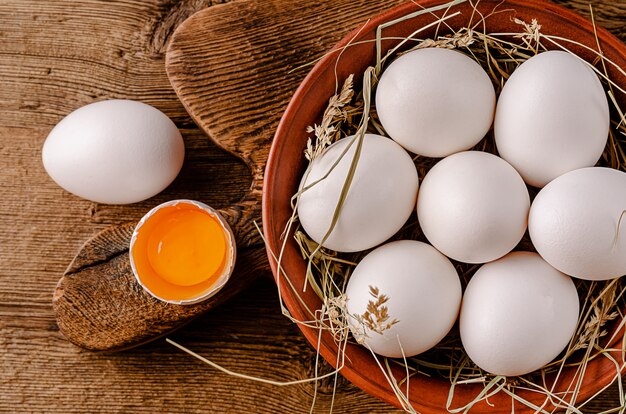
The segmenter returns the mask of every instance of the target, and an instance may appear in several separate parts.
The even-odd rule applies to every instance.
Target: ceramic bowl
[[[283,242],[281,235],[291,214],[290,199],[297,189],[306,164],[303,154],[307,139],[306,127],[319,121],[329,99],[335,91],[335,66],[338,52],[327,55],[315,65],[294,95],[283,116],[275,135],[266,170],[263,200],[263,226],[267,243],[268,252],[278,252]],[[542,26],[542,33],[561,36],[576,41],[593,49],[597,47],[591,22],[569,10],[551,3],[529,0],[482,0],[477,7],[487,15],[496,5],[501,12],[486,19],[485,23],[487,32],[519,32],[519,26],[512,21],[516,17],[528,22],[535,18]],[[397,406],[398,401],[372,356],[367,350],[356,345],[349,345],[346,351],[347,362],[341,373],[350,381],[365,391]],[[416,375],[410,379],[410,400],[415,409],[422,414],[447,413],[446,406],[450,385],[448,380]],[[333,48],[338,49],[348,44],[375,38],[376,29],[379,25],[415,11],[422,7],[431,7],[446,2],[439,0],[418,0],[419,4],[409,3],[394,8],[371,20],[357,31],[349,34]],[[358,79],[367,67],[375,63],[375,49],[371,41],[346,48],[336,68],[336,72],[340,82],[353,72]],[[597,358],[590,363],[582,383],[579,400],[587,399],[611,381],[615,373],[615,366],[606,358]],[[303,286],[306,265],[295,242],[290,237],[283,252],[282,267],[294,286]],[[276,280],[280,287],[284,301],[292,316],[301,320],[310,320],[305,307],[290,288],[283,275],[278,275],[276,263],[270,253],[269,257]],[[626,46],[618,39],[605,30],[599,28],[598,35],[604,54],[622,68],[626,68]],[[299,325],[304,335],[330,364],[336,365],[337,348],[330,335],[323,332],[318,346],[319,331]],[[416,29],[431,23],[435,19],[432,15],[426,14],[385,29],[384,36],[407,37]],[[510,413],[512,409],[512,398],[501,392],[489,399],[489,404],[482,402],[474,406],[471,412],[490,413]],[[452,406],[459,407],[474,399],[483,387],[479,384],[457,386]],[[460,10],[462,14],[447,21],[450,26],[458,28],[465,26],[471,13],[471,5],[467,2],[453,7],[449,12]],[[322,303],[310,288],[304,293],[299,293],[308,308],[319,309]],[[546,398],[539,394],[518,389],[517,394],[540,407]],[[555,388],[563,391],[575,376],[573,370],[565,370]],[[568,45],[577,54],[592,63],[595,56],[584,48]],[[610,67],[609,75],[626,89],[626,78]],[[515,402],[515,413],[535,412]],[[421,38],[434,36],[434,29],[420,33]],[[385,51],[393,47],[396,42],[388,41],[382,43]],[[396,378],[404,378],[405,372],[398,367],[395,373]],[[622,353],[616,352],[612,355],[618,361],[623,361]],[[617,338],[616,348],[621,348],[621,334]],[[545,409],[551,410],[548,403]]]

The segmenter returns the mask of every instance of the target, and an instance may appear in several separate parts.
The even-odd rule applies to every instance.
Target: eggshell
[[[199,201],[184,199],[177,199],[163,203],[153,208],[141,218],[134,230],[129,245],[129,263],[136,280],[141,287],[153,297],[164,302],[179,305],[189,305],[201,302],[217,294],[227,283],[235,267],[237,252],[235,237],[228,223],[220,213],[211,207]],[[163,217],[179,209],[193,209],[195,208],[205,212],[216,220],[222,229],[227,246],[227,251],[221,272],[212,276],[211,278],[192,285],[179,285],[159,275],[152,267],[149,261],[142,261],[142,257],[148,254],[144,251],[137,255],[137,249],[146,248],[147,242],[141,240],[143,231],[153,232],[155,228],[155,222],[160,223]]]
[[[529,230],[532,241],[538,252],[548,263],[568,275],[587,280],[605,280],[626,275],[626,196],[626,173],[610,168],[591,167],[573,171],[557,178],[540,191],[531,205],[529,220]]]
[[[404,224],[414,210],[419,183],[417,171],[411,158],[406,151],[392,140],[378,135],[366,134],[363,139],[363,145],[353,180],[334,229],[323,245],[332,250],[343,252],[361,251],[376,246],[394,235]],[[323,155],[315,159],[310,165],[310,169],[304,176],[301,183],[301,189],[309,186],[321,179],[330,171],[328,176],[303,192],[300,197],[297,210],[302,227],[315,242],[321,243],[329,229],[357,147],[357,140],[352,136],[340,140],[329,147]],[[332,171],[333,164],[339,159],[351,142],[353,143]]]
[[[347,308],[350,315],[363,316],[370,302],[377,302],[370,293],[371,287],[377,288],[380,295],[385,295],[390,299],[383,305],[388,307],[389,322],[395,319],[399,321],[381,334],[359,325],[355,319],[351,319],[351,328],[356,337],[364,338],[365,344],[375,353],[390,357],[412,356],[423,352],[435,346],[449,332],[457,317],[461,299],[461,284],[457,273],[451,262],[433,247],[425,243],[411,240],[402,240],[386,244],[369,253],[356,267],[347,285],[346,294],[348,299]]]
[[[554,359],[568,344],[575,331],[579,314],[579,301],[577,291],[572,280],[549,265],[537,253],[523,252],[513,252],[499,260],[483,265],[471,279],[464,294],[460,317],[460,333],[463,347],[473,362],[485,371],[498,375],[513,376],[522,375],[539,369]]]
[[[518,244],[525,232],[527,225],[527,217],[530,204],[528,191],[522,179],[512,166],[497,156],[484,152],[471,151],[454,154],[440,161],[429,171],[423,180],[417,204],[418,219],[423,232],[433,246],[449,257],[459,261],[470,263],[482,263],[497,259],[509,252]]]
[[[376,91],[376,109],[382,124],[389,136],[409,151],[421,155],[431,157],[442,157],[471,148],[483,138],[490,128],[493,121],[496,98],[494,89],[489,77],[479,64],[469,57],[457,51],[438,48],[427,48],[413,51],[399,57],[384,70]]]
[[[58,123],[47,137],[42,150],[43,164],[50,177],[64,189],[78,196],[92,201],[109,204],[124,204],[138,202],[153,196],[165,189],[175,178],[182,167],[184,156],[184,144],[180,133],[172,121],[160,111],[146,104],[128,100],[109,100],[90,104],[75,110]]]
[[[499,155],[513,165],[529,185],[542,187],[555,178],[571,170],[592,166],[598,161],[606,145],[609,127],[609,107],[604,90],[596,74],[577,57],[562,51],[547,51],[532,57],[517,68],[509,78],[499,96],[494,126],[495,138]]]

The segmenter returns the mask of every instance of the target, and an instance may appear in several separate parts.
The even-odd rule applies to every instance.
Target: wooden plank
[[[53,413],[116,412],[305,413],[312,402],[313,384],[283,388],[261,385],[229,376],[208,368],[160,341],[129,352],[107,355],[81,351],[60,336],[49,304],[57,279],[84,240],[105,226],[138,219],[145,211],[164,200],[185,196],[200,199],[215,207],[226,206],[244,195],[250,178],[245,166],[207,141],[203,133],[196,128],[172,90],[165,74],[163,53],[172,30],[194,11],[209,5],[210,1],[156,1],[124,0],[108,2],[85,0],[68,1],[3,0],[0,4],[0,172],[3,184],[0,188],[0,392],[0,412],[40,412]],[[47,132],[68,112],[85,104],[105,98],[126,98],[144,101],[166,112],[182,130],[189,154],[182,174],[168,190],[151,200],[131,206],[103,206],[81,200],[59,189],[45,174],[40,162],[40,149]],[[260,281],[240,297],[179,331],[173,338],[233,370],[283,381],[311,376],[315,354],[295,328],[279,314],[274,287],[269,281]],[[340,377],[334,413],[375,413],[398,412],[355,389]],[[625,39],[626,1],[593,3],[600,23]],[[618,404],[617,388],[613,387],[584,411],[594,414]],[[321,385],[315,412],[329,413],[333,385],[326,381]],[[586,11],[587,0],[562,2]]]

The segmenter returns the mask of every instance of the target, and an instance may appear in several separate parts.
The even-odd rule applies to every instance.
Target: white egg
[[[522,375],[539,369],[554,359],[568,344],[575,331],[579,314],[579,304],[578,293],[572,280],[549,265],[537,253],[525,252],[513,252],[499,260],[483,265],[471,279],[464,293],[460,316],[460,333],[463,347],[473,362],[485,371],[498,375],[513,376]]]
[[[365,134],[358,164],[348,193],[333,231],[323,244],[327,248],[342,252],[351,252],[364,250],[382,243],[393,235],[403,226],[414,210],[419,183],[417,171],[411,158],[405,150],[390,139],[375,134]],[[359,141],[352,136],[340,140],[329,147],[323,155],[315,159],[310,165],[310,170],[302,179],[301,188],[310,187],[301,194],[297,210],[302,227],[315,242],[321,243],[330,228],[335,211]],[[331,169],[347,148],[347,151],[335,167]],[[329,171],[330,175],[322,179]]]
[[[42,149],[43,164],[50,177],[64,189],[80,197],[97,202],[111,204],[124,204],[138,202],[153,196],[165,189],[177,176],[182,166],[184,157],[184,143],[180,133],[173,122],[162,112],[149,105],[129,100],[108,100],[87,105],[76,110],[60,121],[49,134]]]
[[[529,185],[542,187],[555,178],[571,170],[592,166],[598,161],[606,145],[609,128],[609,107],[604,90],[596,74],[577,57],[562,51],[547,51],[532,57],[517,68],[508,80],[499,96],[494,126],[495,139],[500,156],[513,165]]]
[[[622,276],[626,273],[626,173],[610,168],[591,167],[572,171],[557,178],[551,182],[539,192],[532,204],[529,217],[529,231],[532,241],[538,252],[547,262],[564,273],[578,278],[590,280],[605,280]]]
[[[384,70],[376,91],[376,109],[382,124],[389,136],[409,151],[421,155],[431,157],[443,157],[453,153],[469,149],[478,143],[488,131],[493,121],[496,98],[494,89],[489,77],[479,64],[469,57],[457,51],[438,48],[427,48],[413,51],[399,57]]]
[[[450,258],[467,263],[482,263],[497,259],[509,252],[519,243],[525,232],[527,225],[527,217],[530,204],[528,191],[522,179],[512,166],[497,156],[485,152],[469,151],[452,155],[438,162],[427,174],[422,183],[417,204],[417,213],[420,225],[424,234],[433,246]]]
[[[377,289],[379,294],[388,297],[388,301],[381,305],[388,308],[388,319],[380,324],[382,326],[394,320],[398,321],[380,333],[351,319],[350,325],[354,335],[364,340],[365,344],[375,353],[389,357],[413,356],[431,348],[444,338],[456,320],[461,300],[461,284],[457,273],[451,262],[433,247],[425,243],[411,240],[402,240],[389,243],[379,247],[367,255],[356,267],[348,282],[346,293],[348,299],[347,308],[350,315],[363,318],[369,304],[378,301],[371,294],[371,288]]]

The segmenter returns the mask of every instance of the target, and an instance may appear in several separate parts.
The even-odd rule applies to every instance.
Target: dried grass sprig
[[[322,121],[319,125],[309,126],[306,131],[308,133],[314,133],[315,137],[315,145],[310,137],[307,141],[307,146],[305,150],[305,157],[310,162],[322,154],[328,146],[337,140],[340,134],[340,127],[341,123],[347,120],[349,116],[348,112],[343,108],[350,103],[354,95],[353,84],[353,75],[350,75],[344,82],[340,93],[331,97],[322,117]]]
[[[362,314],[358,315],[354,315],[354,317],[358,323],[367,330],[382,335],[386,331],[399,322],[396,318],[390,318],[386,304],[389,300],[389,296],[380,293],[379,288],[374,286],[369,286],[369,292],[372,299],[368,301],[366,311]],[[366,331],[361,335],[354,334],[358,343],[365,343]]]

